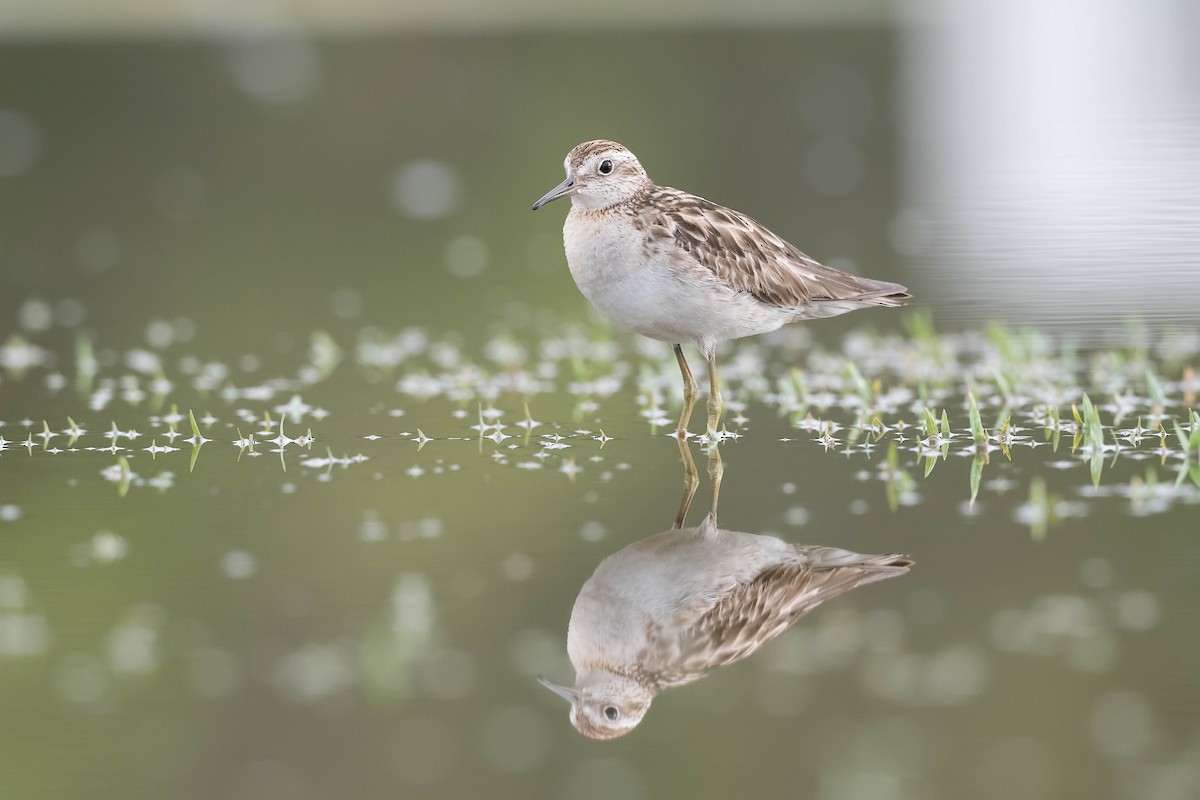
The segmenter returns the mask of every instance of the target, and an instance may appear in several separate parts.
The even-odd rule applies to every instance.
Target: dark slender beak
[[[575,180],[571,177],[567,177],[566,179],[551,190],[533,204],[532,209],[535,211],[547,203],[564,196],[570,196],[576,193]]]
[[[578,693],[575,689],[566,687],[553,682],[542,676],[538,676],[537,680],[542,685],[557,695],[569,701],[574,706],[578,703],[580,698]]]

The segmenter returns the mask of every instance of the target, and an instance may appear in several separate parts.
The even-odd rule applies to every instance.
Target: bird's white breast
[[[790,318],[764,306],[749,295],[735,293],[671,242],[649,241],[645,232],[637,228],[631,215],[618,211],[589,211],[573,208],[564,225],[564,246],[570,271],[581,292],[603,315],[618,326],[654,339],[674,343],[696,343],[703,348],[714,342],[772,330]]]

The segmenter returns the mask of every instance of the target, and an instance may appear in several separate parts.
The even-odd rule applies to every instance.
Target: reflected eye
[[[613,163],[611,160],[605,159],[600,164],[598,168],[599,173],[605,175],[610,174],[613,170]],[[606,708],[606,716],[608,712]],[[615,717],[610,717],[610,719],[615,718]]]
[[[613,706],[604,707],[604,714],[608,720],[615,721],[619,716],[619,710]],[[611,166],[610,162],[604,162],[610,164],[609,172],[611,170]],[[601,165],[601,169],[603,169],[603,165]]]

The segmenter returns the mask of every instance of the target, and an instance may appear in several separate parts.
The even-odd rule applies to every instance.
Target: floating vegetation
[[[346,345],[324,332],[314,332],[303,362],[286,374],[242,385],[232,364],[135,348],[119,355],[82,336],[71,353],[57,354],[50,347],[13,336],[0,347],[2,377],[26,390],[33,408],[47,405],[36,389],[39,376],[49,380],[54,366],[75,359],[74,379],[62,378],[63,427],[46,420],[1,421],[0,454],[23,449],[28,456],[99,452],[119,458],[113,474],[123,494],[140,480],[129,466],[141,457],[169,462],[187,446],[188,472],[195,471],[205,446],[230,450],[235,462],[269,452],[326,480],[333,469],[365,463],[371,453],[351,449],[350,439],[380,449],[397,440],[413,442],[421,458],[443,458],[454,444],[473,442],[476,454],[521,470],[540,470],[549,458],[570,479],[590,468],[587,454],[628,439],[671,432],[679,405],[677,368],[669,349],[637,340],[628,355],[609,334],[572,326],[526,342],[513,332],[496,335],[473,360],[461,342],[412,328],[388,335],[371,328]],[[722,430],[688,435],[701,448],[784,427],[772,440],[786,446],[809,441],[831,454],[882,460],[879,473],[891,509],[914,501],[917,483],[955,455],[971,459],[963,484],[969,507],[975,503],[998,452],[1005,461],[1027,461],[1024,452],[1046,447],[1058,460],[1036,459],[1052,469],[1085,466],[1092,492],[1099,492],[1104,474],[1119,464],[1154,459],[1172,480],[1151,482],[1143,475],[1127,477],[1141,514],[1163,506],[1161,499],[1190,501],[1200,482],[1200,416],[1194,408],[1200,384],[1191,363],[1199,357],[1196,338],[1183,334],[1131,349],[1081,350],[1068,341],[991,324],[984,333],[938,334],[926,314],[909,317],[907,336],[851,332],[835,351],[817,347],[798,349],[786,333],[736,344],[726,372],[729,416]],[[345,403],[348,360],[373,399],[364,407]],[[420,420],[407,431],[396,432],[377,423],[380,418]],[[409,478],[431,472],[419,462],[404,471]],[[319,438],[325,446],[323,457],[309,452]],[[337,422],[338,434],[313,431]],[[289,435],[287,426],[303,425],[303,435]],[[95,423],[97,415],[113,416],[106,427]],[[1036,474],[1029,483],[1031,493],[1041,492]],[[320,392],[326,404],[308,399]]]

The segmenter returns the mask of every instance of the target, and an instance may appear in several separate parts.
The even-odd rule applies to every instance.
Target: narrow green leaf
[[[1001,369],[997,368],[993,372],[998,391],[1003,398],[1011,398],[1012,394],[1010,386]]]
[[[86,395],[90,392],[93,379],[98,371],[94,351],[90,337],[83,333],[76,336],[75,345],[77,387],[78,393]]]
[[[1191,439],[1186,431],[1180,426],[1178,422],[1173,422],[1173,428],[1181,449],[1186,460],[1190,452],[1191,448]]]
[[[1180,466],[1174,485],[1176,487],[1180,487],[1189,474],[1189,467],[1187,462],[1185,460]]]
[[[973,460],[970,472],[970,487],[971,491],[970,504],[973,508],[980,486],[983,468],[987,460],[985,456],[976,456]]]
[[[872,397],[871,387],[857,367],[853,362],[846,361],[845,373],[847,377],[853,385],[857,394],[866,402],[870,401]]]
[[[968,392],[969,406],[969,411],[970,429],[974,442],[979,443],[986,441],[987,435],[983,427],[979,411],[973,391]]]
[[[1151,370],[1147,368],[1145,375],[1148,392],[1154,405],[1159,408],[1165,408],[1168,404],[1165,395],[1157,378]]]
[[[127,494],[131,484],[132,474],[128,461],[125,456],[118,456],[118,464],[120,468],[120,480],[118,486],[119,496],[123,497]]]

